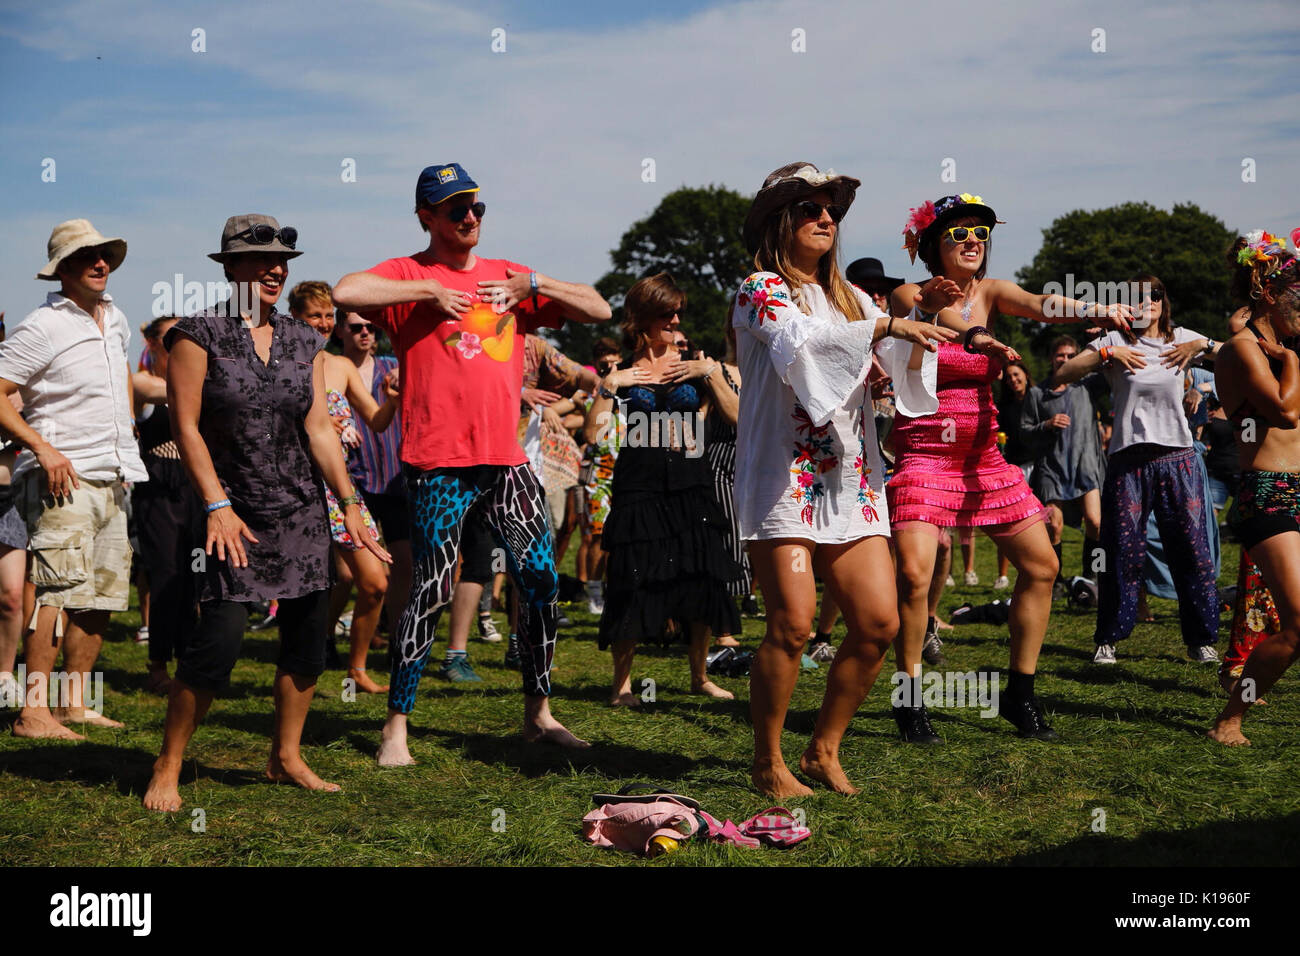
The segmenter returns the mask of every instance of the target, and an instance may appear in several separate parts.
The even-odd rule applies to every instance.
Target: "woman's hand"
[[[1091,317],[1105,328],[1118,330],[1122,332],[1127,332],[1131,330],[1131,324],[1134,318],[1134,311],[1131,306],[1121,303],[1115,303],[1106,308],[1103,314]]]
[[[1018,361],[1022,358],[1016,349],[1001,342],[989,333],[980,333],[973,337],[971,344],[976,351],[1005,364],[1011,362]]]
[[[1179,371],[1185,371],[1187,366],[1195,357],[1203,352],[1207,341],[1203,338],[1172,346],[1160,354],[1164,367],[1175,368]]]
[[[354,503],[346,507],[343,515],[345,527],[353,542],[358,542],[382,561],[391,565],[392,561],[391,556],[372,535],[362,517],[359,505]]]
[[[650,379],[650,372],[643,367],[635,365],[625,369],[617,369],[604,378],[604,385],[607,390],[612,391],[638,384],[648,383]]]
[[[232,507],[224,507],[208,513],[207,524],[206,554],[213,555],[215,544],[217,560],[228,561],[232,567],[239,568],[248,567],[248,562],[241,538],[254,543],[258,543],[258,539],[254,536],[243,521],[235,513]]]
[[[1136,350],[1126,346],[1115,346],[1112,350],[1111,358],[1118,362],[1130,371],[1135,371],[1146,367],[1146,359]]]
[[[545,390],[533,388],[524,388],[521,393],[522,403],[529,407],[535,407],[539,405],[547,406],[560,400],[561,396],[557,393]]]
[[[703,357],[703,352],[696,352],[697,358],[690,360],[684,360],[678,359],[668,366],[664,373],[664,380],[668,382],[675,382],[704,377],[711,369],[716,370],[718,364],[712,360]]]
[[[924,322],[895,317],[889,326],[889,335],[894,338],[915,343],[932,352],[937,351],[937,342],[955,341],[960,335],[954,330]]]
[[[924,284],[914,297],[914,303],[923,311],[929,313],[937,313],[963,297],[961,287],[953,280],[943,277],[935,277]]]
[[[554,432],[561,432],[565,431],[563,420],[555,410],[549,406],[543,406],[541,409],[541,425],[543,430]]]

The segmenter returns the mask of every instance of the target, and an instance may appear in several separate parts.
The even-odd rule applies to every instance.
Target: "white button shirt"
[[[129,330],[126,317],[104,293],[103,334],[91,316],[59,292],[51,292],[43,306],[30,313],[0,344],[0,376],[19,385],[27,424],[70,461],[78,477],[94,480],[148,481],[133,432],[129,400],[127,353]],[[38,467],[34,454],[25,449],[15,463],[14,478]]]

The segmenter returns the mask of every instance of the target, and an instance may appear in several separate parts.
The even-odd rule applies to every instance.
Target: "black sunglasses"
[[[1153,302],[1160,302],[1164,300],[1165,296],[1165,291],[1162,289],[1153,289],[1148,296],[1143,297],[1142,301],[1144,301],[1148,298]]]
[[[282,227],[278,230],[268,224],[263,223],[252,226],[231,238],[230,242],[246,238],[250,243],[258,245],[268,245],[278,238],[282,244],[291,249],[296,249],[297,230],[293,227]]]
[[[824,205],[810,200],[804,200],[793,204],[794,211],[802,218],[820,220],[823,211],[827,212],[834,223],[839,223],[847,212],[847,206],[832,203]]]
[[[349,323],[347,327],[350,332],[355,335],[359,335],[365,333],[373,334],[373,326],[368,323]]]
[[[480,219],[484,216],[486,209],[485,203],[481,202],[476,202],[472,204],[459,204],[448,208],[447,216],[450,221],[459,223],[464,220],[469,212],[472,211],[476,219]]]

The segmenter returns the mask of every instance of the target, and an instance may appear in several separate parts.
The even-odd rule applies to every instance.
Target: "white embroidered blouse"
[[[737,359],[744,384],[740,393],[734,499],[742,539],[800,538],[820,543],[845,543],[872,535],[889,535],[890,527],[871,399],[866,380],[870,367],[876,322],[888,319],[865,294],[854,288],[866,318],[852,323],[831,305],[820,285],[807,284],[800,290],[809,313],[801,312],[785,282],[775,273],[758,272],[744,280],[733,303],[731,321],[737,336]],[[937,409],[933,353],[926,353],[920,370],[906,370],[913,344],[885,338],[877,350],[910,414],[927,414]]]

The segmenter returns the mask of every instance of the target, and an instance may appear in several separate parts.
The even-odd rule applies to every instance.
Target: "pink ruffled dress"
[[[937,373],[938,411],[919,417],[896,416],[893,433],[899,467],[886,486],[891,523],[918,521],[945,528],[985,527],[1011,524],[1042,514],[1043,506],[1031,491],[1019,467],[1006,463],[997,446],[998,418],[991,387],[1000,365],[985,355],[967,353],[960,343],[941,343],[938,354]]]

